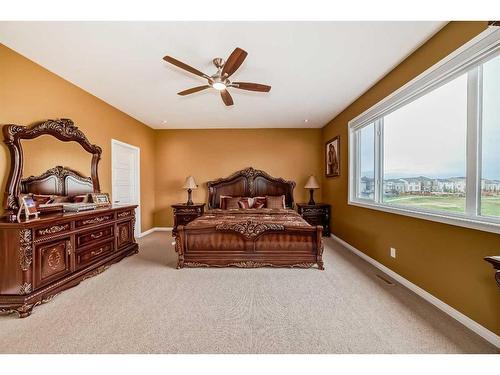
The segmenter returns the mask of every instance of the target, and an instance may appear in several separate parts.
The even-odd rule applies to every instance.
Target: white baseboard
[[[154,232],[161,231],[172,231],[173,228],[171,227],[153,227],[135,236],[138,238],[144,237]]]
[[[461,323],[468,328],[498,348],[500,348],[500,336],[499,336],[465,315],[434,296],[385,266],[354,247],[340,238],[332,234],[331,237],[349,250],[374,266],[395,280],[444,312]]]

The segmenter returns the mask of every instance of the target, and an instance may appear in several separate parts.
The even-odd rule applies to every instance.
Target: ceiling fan
[[[234,104],[233,99],[226,88],[235,88],[245,90],[263,92],[270,92],[271,86],[256,83],[244,82],[230,82],[229,77],[241,66],[248,53],[240,48],[236,48],[231,54],[225,62],[223,58],[217,58],[213,59],[213,63],[218,70],[214,75],[210,76],[168,55],[162,59],[174,65],[191,73],[206,79],[208,81],[208,85],[199,86],[179,92],[178,95],[184,96],[198,92],[209,88],[213,88],[220,91],[221,97],[226,106],[230,106]]]

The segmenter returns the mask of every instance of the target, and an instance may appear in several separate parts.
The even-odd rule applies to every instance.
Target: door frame
[[[134,165],[136,172],[136,178],[135,185],[137,194],[136,201],[138,206],[136,210],[136,225],[135,231],[137,238],[142,234],[141,227],[141,206],[140,171],[140,148],[136,146],[115,139],[111,139],[111,179],[112,177],[111,185],[112,183],[111,192],[112,201],[114,204],[114,186],[115,182],[114,169],[114,159],[115,147],[118,146],[129,148],[135,152],[135,161]]]

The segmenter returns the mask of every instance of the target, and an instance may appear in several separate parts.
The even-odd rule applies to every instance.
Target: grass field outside
[[[402,195],[404,196],[384,197],[384,203],[398,205],[402,205],[410,207],[432,210],[447,211],[458,213],[465,213],[465,197],[451,196],[432,196]],[[500,195],[496,195],[494,196],[483,196],[481,200],[481,214],[487,216],[500,217]]]

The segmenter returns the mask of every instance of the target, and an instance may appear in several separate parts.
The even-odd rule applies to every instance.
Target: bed
[[[295,187],[295,182],[273,177],[263,171],[250,168],[238,171],[229,177],[208,182],[208,209],[205,214],[186,225],[177,228],[175,247],[178,257],[177,268],[190,267],[239,267],[244,268],[267,267],[292,267],[307,268],[315,266],[324,270],[322,257],[323,247],[321,226],[310,226],[294,209],[293,191]],[[221,209],[221,198],[226,196],[239,197],[252,197],[283,196],[283,208],[235,209]]]

